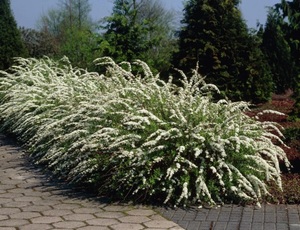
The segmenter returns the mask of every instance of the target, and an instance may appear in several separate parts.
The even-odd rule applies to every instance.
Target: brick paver
[[[0,230],[40,230],[65,229],[88,230],[105,230],[120,229],[124,230],[145,229],[151,230],[153,228],[158,229],[171,229],[169,230],[183,229],[173,222],[166,219],[148,207],[140,206],[110,204],[102,201],[96,197],[81,192],[75,192],[74,189],[63,184],[52,180],[29,162],[27,157],[17,145],[5,136],[0,134]]]
[[[209,229],[218,230],[243,230],[247,229],[252,230],[300,230],[299,209],[300,211],[299,205],[277,205],[265,204],[260,208],[249,206],[243,207],[235,205],[227,205],[216,208],[189,208],[188,210],[180,208],[172,209],[169,207],[162,207],[155,209],[158,211],[165,217],[177,223],[185,229],[192,230]]]

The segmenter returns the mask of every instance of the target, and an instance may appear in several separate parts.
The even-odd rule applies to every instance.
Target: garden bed
[[[261,118],[261,120],[268,121],[273,121],[279,123],[284,129],[283,133],[285,137],[284,142],[289,147],[282,146],[292,166],[289,170],[281,163],[282,176],[281,176],[283,188],[283,192],[279,190],[276,186],[272,185],[273,186],[271,190],[274,199],[268,201],[270,202],[279,203],[296,204],[300,204],[300,137],[300,120],[294,120],[290,119],[289,114],[292,112],[295,102],[292,98],[291,92],[290,91],[283,95],[273,95],[272,100],[264,104],[258,105],[256,109],[253,110],[251,116],[253,116],[258,112],[262,110],[269,109],[278,111],[286,114],[286,116],[272,115],[267,115]]]

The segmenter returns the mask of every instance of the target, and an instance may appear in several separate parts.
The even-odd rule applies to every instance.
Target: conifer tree
[[[292,55],[292,51],[289,43],[287,39],[286,35],[283,30],[285,22],[281,16],[274,10],[270,10],[268,14],[267,21],[263,32],[262,39],[263,37],[262,49],[266,56],[269,64],[270,65],[274,83],[276,87],[275,88],[275,93],[284,93],[287,89],[291,89],[294,87],[297,74],[297,69],[296,65],[295,60]]]
[[[199,70],[202,75],[206,77],[206,81],[215,84],[230,98],[234,100],[250,100],[254,102],[268,100],[272,90],[272,81],[268,65],[264,60],[263,54],[259,48],[259,41],[254,35],[250,35],[246,24],[242,18],[241,13],[238,7],[240,1],[236,0],[190,0],[186,2],[184,10],[183,26],[179,34],[179,52],[174,55],[173,62],[174,66],[187,71],[195,67],[197,62],[199,63]]]
[[[0,0],[0,26],[1,30],[0,37],[0,69],[5,69],[9,68],[13,61],[13,57],[21,56],[26,56],[26,50],[24,45],[22,42],[20,31],[18,30],[17,25],[11,10],[10,4],[10,0]]]
[[[173,32],[172,27],[173,17],[172,13],[164,9],[158,0],[115,0],[112,15],[104,19],[105,24],[103,27],[104,31],[104,41],[101,43],[107,47],[104,51],[104,55],[114,58],[117,62],[128,61],[132,61],[136,59],[140,59],[147,62],[150,66],[159,71],[169,68],[169,65],[172,51],[175,49],[175,43],[173,37],[172,38]]]
[[[294,66],[296,70],[296,74],[289,77],[289,82],[292,87],[291,87],[294,91],[294,96],[296,101],[292,115],[299,119],[300,115],[300,12],[300,0],[285,1],[287,0],[281,0],[281,2],[277,4],[273,7],[274,11],[276,12],[282,23],[281,22],[280,28],[283,32],[285,40],[288,42],[291,52],[292,59],[295,64]],[[292,66],[290,62],[287,67],[289,68]]]

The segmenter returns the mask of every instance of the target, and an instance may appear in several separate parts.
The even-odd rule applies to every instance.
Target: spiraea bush
[[[268,193],[267,181],[273,181],[281,188],[281,182],[279,162],[283,161],[289,166],[285,153],[279,146],[282,146],[282,135],[276,123],[259,121],[246,115],[249,108],[247,102],[231,102],[225,99],[217,100],[213,95],[219,91],[216,86],[205,83],[203,78],[195,70],[193,75],[188,77],[180,70],[182,86],[176,86],[170,77],[168,82],[161,81],[159,76],[154,76],[147,65],[140,61],[135,61],[134,75],[130,63],[117,64],[108,57],[95,60],[96,65],[106,65],[107,71],[105,76],[72,67],[66,58],[57,62],[46,58],[41,60],[31,59],[18,59],[15,65],[7,72],[0,72],[0,116],[2,129],[14,133],[26,144],[29,153],[36,163],[43,164],[59,176],[73,183],[90,183],[102,194],[111,195],[119,199],[155,201],[175,205],[253,201],[259,203]]]

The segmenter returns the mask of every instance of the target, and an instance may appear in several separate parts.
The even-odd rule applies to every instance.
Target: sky
[[[37,28],[37,23],[42,14],[46,14],[49,9],[58,7],[60,0],[11,0],[11,6],[13,13],[18,25],[19,26],[27,28]],[[267,6],[272,6],[275,4],[280,2],[280,0],[242,0],[241,9],[245,21],[246,21],[249,28],[256,28],[257,21],[264,25],[266,19],[267,13]],[[100,19],[111,14],[113,4],[113,0],[89,0],[90,4],[92,8],[91,16],[95,21]],[[159,0],[164,4],[165,8],[171,10],[175,12],[179,19],[182,15],[183,3],[184,0]]]

